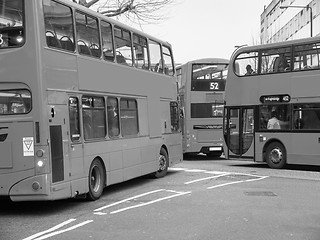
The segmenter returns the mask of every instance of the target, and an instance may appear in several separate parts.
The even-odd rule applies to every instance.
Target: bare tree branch
[[[126,17],[129,21],[140,24],[143,23],[153,23],[158,22],[166,18],[161,11],[172,4],[176,0],[72,0],[72,1],[89,8],[91,8],[106,16],[111,17]]]

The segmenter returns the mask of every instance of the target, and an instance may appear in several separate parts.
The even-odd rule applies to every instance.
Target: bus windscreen
[[[191,91],[224,91],[225,89],[225,84],[227,75],[227,71],[228,65],[226,64],[193,64],[192,67],[192,72]]]
[[[0,0],[0,48],[14,47],[18,47],[23,45],[25,41],[24,36],[24,21],[23,0]]]

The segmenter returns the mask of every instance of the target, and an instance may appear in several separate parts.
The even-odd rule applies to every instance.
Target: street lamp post
[[[295,6],[289,5],[291,6],[280,6],[280,9],[293,8],[303,8],[309,10],[310,10],[310,35],[312,38],[313,34],[313,18],[312,9],[309,5],[305,6]]]

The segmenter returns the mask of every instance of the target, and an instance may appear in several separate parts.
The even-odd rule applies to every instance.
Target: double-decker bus
[[[320,96],[319,92],[320,86],[320,37],[309,38],[256,46],[244,47],[237,50],[231,59],[226,90],[225,137],[227,148],[226,156],[246,157],[251,158],[258,162],[265,162],[272,168],[281,168],[288,164],[320,165]]]
[[[152,173],[156,177],[162,177],[167,174],[168,167],[182,160],[182,142],[179,121],[176,80],[172,50],[170,44],[143,33],[72,2],[67,0],[0,0],[0,76],[0,196],[9,198],[14,201],[52,200],[86,195],[88,199],[95,200],[101,196],[104,187],[140,176]]]
[[[179,95],[183,118],[182,124],[183,146],[183,150],[184,154],[197,153],[203,153],[212,156],[220,156],[223,151],[223,114],[225,89],[229,60],[218,58],[206,58],[190,61],[177,67],[177,75],[179,90]]]

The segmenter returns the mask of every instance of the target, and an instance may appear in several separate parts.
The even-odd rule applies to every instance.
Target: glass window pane
[[[296,129],[301,129],[303,130],[308,129],[319,130],[320,128],[320,104],[318,103],[307,103],[305,104],[300,104],[294,105],[293,110],[293,128]]]
[[[31,111],[32,104],[31,99],[31,94],[28,90],[22,89],[14,89],[12,90],[1,90],[0,93],[0,115],[10,115],[23,114],[27,113]]]
[[[120,132],[119,121],[119,111],[118,102],[117,98],[108,97],[107,104],[108,123],[108,129],[109,137],[112,137],[119,136]]]
[[[314,44],[295,46],[294,49],[294,66],[293,70],[295,71],[304,70],[316,69],[320,68],[319,60],[320,56],[320,46],[319,42]]]
[[[114,53],[113,46],[112,29],[111,24],[107,23],[108,22],[101,21],[101,26],[102,44],[103,58],[106,60],[110,61],[114,61]]]
[[[82,98],[82,109],[83,121],[84,133],[84,137],[87,141],[87,139],[103,138],[106,136],[105,115],[104,98],[100,97],[84,96]]]
[[[165,46],[164,45],[162,49],[163,51],[163,59],[164,73],[167,75],[174,75],[174,67],[173,60],[172,56],[171,49]]]
[[[180,125],[179,113],[179,109],[178,104],[177,102],[170,102],[170,109],[171,125],[171,131],[174,132],[178,132],[180,129],[179,125]]]
[[[24,0],[1,0],[0,3],[0,48],[13,47],[18,47],[22,46],[25,42],[24,18]]]
[[[228,64],[194,64],[193,63],[192,68],[191,91],[223,91],[225,90],[225,86],[228,68]]]
[[[129,66],[131,66],[133,65],[132,56],[132,48],[131,41],[130,32],[120,28],[115,27],[114,29],[115,35],[115,43],[116,57],[116,61],[117,63]]]
[[[78,51],[80,54],[87,55],[95,57],[100,57],[101,53],[100,43],[99,36],[98,23],[97,19],[94,18],[82,13],[77,12],[76,15],[76,23],[77,41]]]
[[[47,44],[50,47],[58,48],[63,49],[69,51],[74,51],[75,46],[74,45],[74,36],[73,21],[72,12],[70,8],[61,4],[48,0],[43,1],[44,9],[44,14],[46,34]],[[63,24],[61,20],[61,19],[63,19]]]
[[[259,129],[262,130],[286,130],[290,129],[290,124],[291,118],[290,113],[290,109],[289,105],[262,105],[261,107],[260,105],[259,125]]]
[[[216,102],[212,103],[191,103],[191,118],[222,118],[223,116],[223,111],[224,103],[222,102]]]
[[[278,48],[266,50],[262,51],[261,74],[262,74],[291,71],[291,48],[289,47],[285,47],[283,48]]]
[[[69,100],[69,113],[70,131],[71,141],[78,141],[80,138],[80,130],[79,111],[79,103],[78,98],[74,97],[70,97]]]
[[[120,103],[120,107],[121,127],[121,132],[123,136],[137,135],[138,133],[138,122],[137,105],[136,101],[132,99],[121,99]]]
[[[258,52],[249,52],[247,53],[242,53],[238,56],[237,57],[235,61],[234,70],[235,71],[237,75],[242,76],[249,75],[253,75],[258,73]]]
[[[160,44],[154,41],[150,40],[149,41],[149,47],[150,57],[151,69],[152,71],[161,73],[163,72],[163,68],[161,54],[161,49]]]
[[[135,67],[142,69],[149,69],[149,63],[147,46],[147,42],[146,38],[143,37],[135,34],[133,34],[133,42],[134,46],[133,47],[134,53]]]

